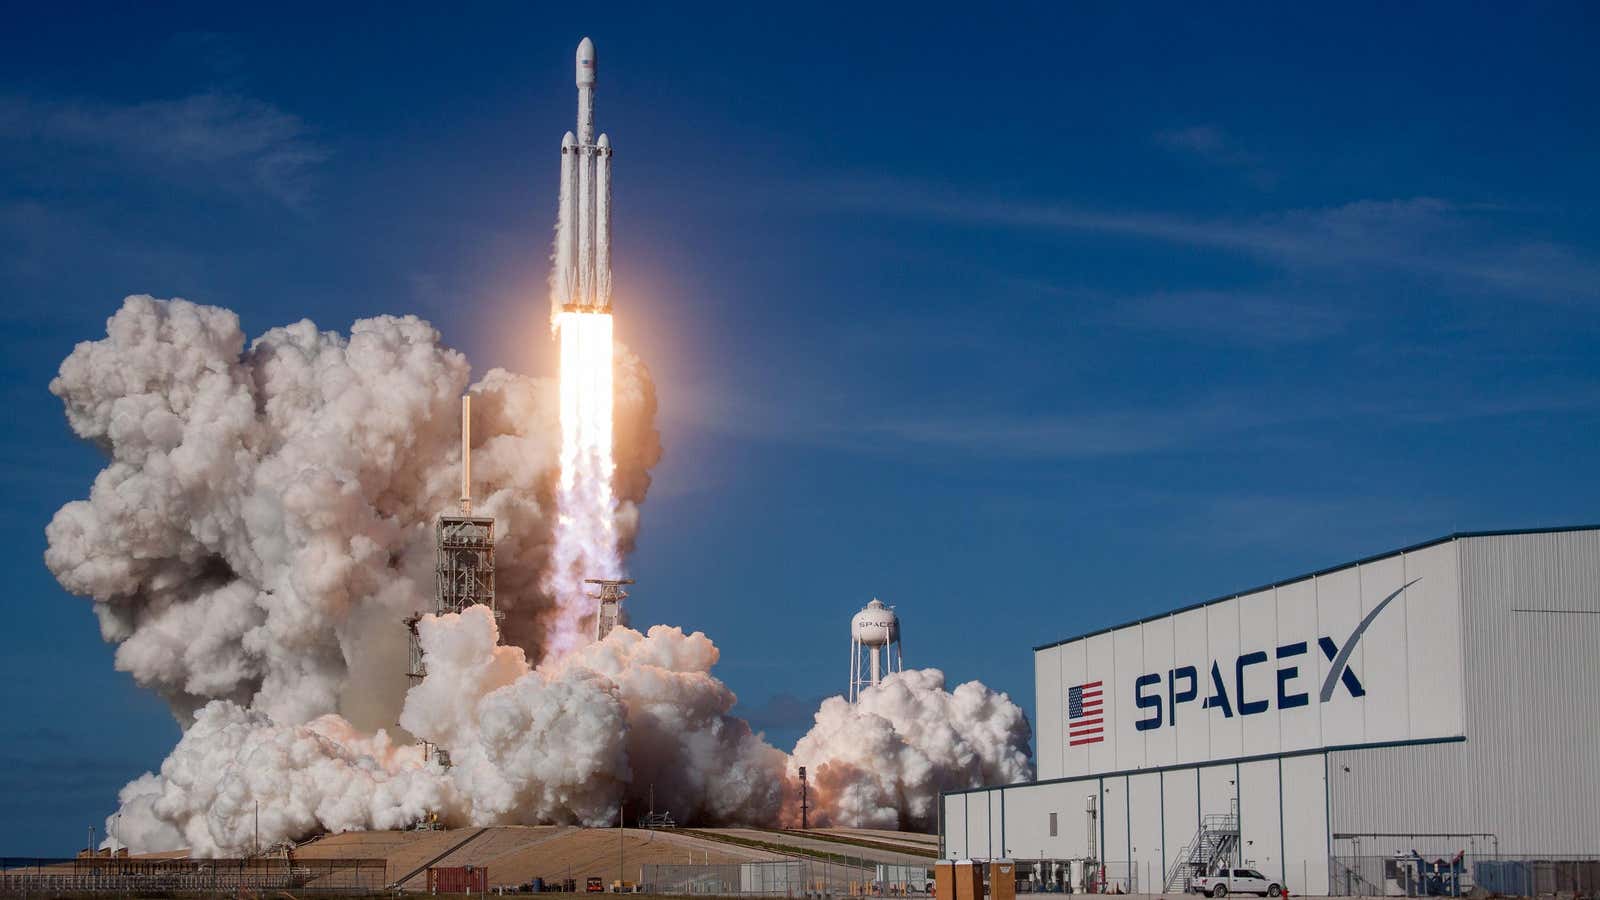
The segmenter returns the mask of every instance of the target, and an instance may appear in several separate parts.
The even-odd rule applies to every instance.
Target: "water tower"
[[[850,702],[856,702],[863,687],[878,685],[884,675],[904,670],[898,617],[893,610],[875,598],[854,616],[851,623],[851,662],[848,697]]]

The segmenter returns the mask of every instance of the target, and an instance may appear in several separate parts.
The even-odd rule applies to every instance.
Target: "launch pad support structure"
[[[628,594],[621,586],[635,584],[633,579],[586,579],[585,583],[599,586],[599,592],[588,594],[591,598],[599,601],[596,618],[596,641],[602,641],[619,622],[621,602],[627,598]]]
[[[494,517],[472,515],[470,454],[471,448],[470,395],[462,397],[461,442],[461,490],[458,515],[440,515],[436,523],[436,576],[435,615],[458,613],[472,605],[486,605],[498,624],[505,616],[495,606]],[[413,686],[427,675],[417,626],[425,613],[417,611],[403,620],[409,632],[410,664],[407,674]],[[442,750],[437,755],[446,766],[450,763]],[[433,746],[424,740],[424,747],[432,754]]]

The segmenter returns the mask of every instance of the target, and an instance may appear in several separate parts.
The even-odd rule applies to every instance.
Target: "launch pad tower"
[[[434,614],[458,613],[475,604],[487,605],[498,622],[505,616],[495,607],[494,518],[486,516],[473,516],[471,510],[470,428],[470,395],[462,399],[462,457],[460,511],[458,515],[441,515],[436,522],[436,593]],[[404,620],[411,636],[411,664],[408,674],[414,684],[426,675],[417,628],[423,613],[419,611]]]
[[[437,523],[437,614],[458,613],[471,605],[480,604],[489,606],[497,620],[504,617],[495,607],[494,522],[492,517],[470,515],[470,501],[464,501],[463,514],[458,516],[441,516]]]
[[[460,612],[473,604],[487,605],[498,623],[505,615],[495,607],[494,518],[487,516],[473,516],[471,506],[470,431],[470,395],[462,397],[461,446],[461,490],[459,515],[441,515],[436,522],[436,589],[434,614],[441,615]],[[421,681],[426,673],[417,625],[425,613],[418,611],[403,620],[409,631],[410,643],[410,664],[407,675],[413,685]],[[448,756],[424,742],[430,757],[436,753],[443,764],[449,766]]]

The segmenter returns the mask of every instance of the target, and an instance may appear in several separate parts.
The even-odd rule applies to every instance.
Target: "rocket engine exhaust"
[[[610,313],[563,312],[557,322],[561,349],[560,400],[561,447],[555,540],[547,586],[559,609],[546,651],[559,656],[591,640],[591,631],[582,627],[582,621],[595,613],[583,583],[587,578],[617,579],[622,576],[616,524],[617,504],[612,485],[615,468],[613,456],[613,325]]]

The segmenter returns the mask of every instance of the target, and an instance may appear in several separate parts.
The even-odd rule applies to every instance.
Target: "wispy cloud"
[[[886,446],[936,448],[993,458],[1087,458],[1144,454],[1211,444],[1220,437],[1281,423],[1282,417],[1235,397],[1214,396],[1162,407],[1095,410],[1051,415],[1014,414],[975,410],[959,410],[888,416],[852,429],[864,438]]]
[[[1207,157],[1215,157],[1230,151],[1229,141],[1221,129],[1213,125],[1199,125],[1160,132],[1157,137],[1159,142],[1169,147]]]
[[[1278,175],[1266,167],[1260,155],[1246,150],[1224,129],[1214,124],[1199,124],[1158,132],[1155,141],[1170,151],[1209,165],[1241,170],[1256,187],[1271,188],[1277,184]]]
[[[1460,515],[1460,503],[1453,497],[1364,495],[1354,491],[1336,496],[1294,495],[1263,493],[1223,493],[1212,495],[1184,495],[1165,498],[1164,507],[1182,512],[1168,522],[1174,540],[1222,550],[1234,550],[1247,547],[1304,547],[1303,535],[1316,534],[1320,544],[1357,548],[1360,553],[1377,547],[1403,545],[1420,537],[1435,537],[1439,522],[1448,522]],[[1335,560],[1320,560],[1312,564],[1327,564]]]
[[[269,103],[229,93],[202,93],[180,98],[119,105],[83,100],[66,100],[21,96],[0,97],[0,140],[56,145],[106,154],[159,168],[168,178],[191,179],[198,175],[230,187],[260,191],[291,208],[301,208],[309,201],[312,170],[329,155],[300,118]]]
[[[1523,415],[1590,412],[1600,409],[1600,385],[1587,382],[1520,384],[1508,382],[1493,390],[1418,383],[1402,397],[1376,386],[1365,390],[1353,383],[1268,396],[1245,390],[1220,390],[1162,403],[1102,407],[1052,413],[1031,413],[996,410],[990,404],[911,408],[904,403],[887,405],[859,395],[833,403],[791,402],[812,393],[801,388],[794,397],[755,396],[745,386],[739,394],[702,390],[674,410],[673,423],[742,439],[799,444],[852,452],[901,454],[919,452],[1001,460],[1076,459],[1123,457],[1251,446],[1293,439],[1311,425],[1361,423],[1367,428],[1440,424]]]
[[[1100,234],[1245,255],[1287,271],[1331,273],[1347,278],[1355,274],[1400,274],[1439,280],[1454,290],[1514,292],[1522,298],[1556,303],[1593,302],[1600,297],[1600,266],[1588,255],[1558,243],[1520,238],[1489,221],[1499,210],[1426,197],[1362,200],[1330,207],[1292,209],[1252,216],[1204,218],[1173,213],[1100,210],[1071,205],[959,194],[896,180],[850,184],[812,194],[850,212],[939,220],[971,226],[1050,232]]]
[[[1344,333],[1354,314],[1347,305],[1311,302],[1305,299],[1252,291],[1187,291],[1143,295],[1116,301],[1109,317],[1114,323],[1141,329],[1207,336],[1226,341],[1252,345],[1292,344],[1333,337]]]

